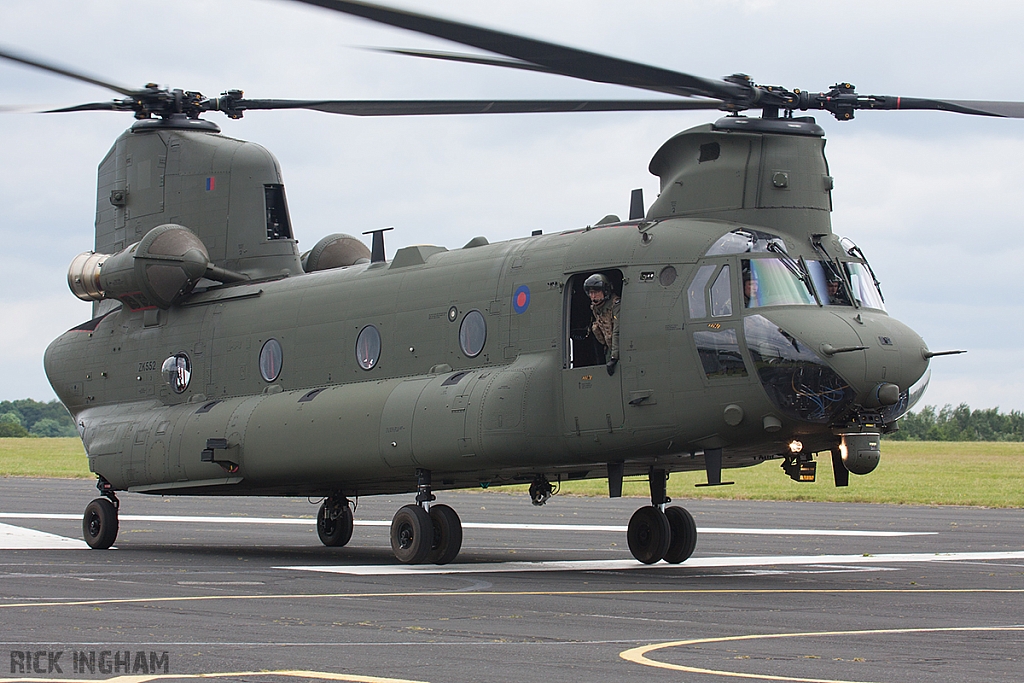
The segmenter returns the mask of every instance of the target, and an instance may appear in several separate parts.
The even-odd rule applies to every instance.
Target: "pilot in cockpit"
[[[745,266],[742,271],[744,305],[748,308],[758,306],[758,281],[754,276],[749,266]]]
[[[833,305],[850,305],[849,299],[839,279],[833,273],[828,273],[827,278],[827,286],[828,304]]]

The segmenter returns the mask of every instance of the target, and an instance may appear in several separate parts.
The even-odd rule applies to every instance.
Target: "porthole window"
[[[191,363],[189,357],[184,353],[178,353],[166,359],[162,364],[161,371],[165,380],[172,388],[177,393],[183,393],[188,387],[190,381],[191,371]]]
[[[376,327],[372,325],[367,325],[360,332],[356,341],[356,358],[360,367],[365,370],[370,370],[375,367],[379,359],[381,351],[381,337]]]
[[[478,356],[483,349],[486,339],[486,323],[483,315],[477,310],[471,310],[464,318],[460,328],[459,336],[461,348],[465,355],[471,358]]]
[[[261,350],[259,360],[260,372],[263,379],[268,382],[274,382],[279,376],[282,368],[283,358],[283,353],[281,345],[277,340],[272,338],[266,341]]]

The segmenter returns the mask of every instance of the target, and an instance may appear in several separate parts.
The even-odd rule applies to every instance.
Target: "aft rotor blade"
[[[45,110],[39,113],[61,113],[90,111],[126,111],[123,107],[119,106],[119,103],[114,101],[89,103],[54,109]]]
[[[367,48],[374,51],[392,54],[464,63],[468,63],[532,71],[544,73],[558,73],[549,68],[520,60],[513,59],[489,57],[462,53],[456,53],[407,49],[403,48]]]
[[[474,47],[544,67],[555,73],[589,81],[621,85],[683,96],[701,96],[733,102],[743,102],[751,95],[748,87],[723,81],[713,80],[517,35],[464,23],[352,0],[297,0],[305,3]]]
[[[718,100],[699,99],[689,100],[371,100],[363,101],[341,100],[237,100],[233,106],[238,111],[256,110],[305,109],[337,114],[368,117],[391,116],[484,114],[638,111],[700,110],[723,109],[723,103]]]
[[[13,52],[4,48],[0,48],[0,57],[12,61],[84,82],[99,86],[126,95],[130,96],[138,91],[108,82],[74,71],[68,68],[51,64]]]

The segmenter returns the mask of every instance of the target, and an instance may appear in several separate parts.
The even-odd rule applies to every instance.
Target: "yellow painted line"
[[[94,683],[99,680],[108,683],[147,683],[151,681],[197,679],[224,677],[260,676],[258,677],[279,676],[331,681],[343,681],[353,683],[427,683],[423,681],[372,676],[301,670],[281,670],[277,671],[253,671],[186,674],[163,674],[121,675],[110,678],[99,678],[93,677],[82,679],[47,677],[32,677],[0,678],[0,683],[35,683],[45,681],[49,683]]]
[[[630,649],[620,653],[621,658],[636,664],[677,671],[736,678],[803,683],[872,683],[872,682],[817,678],[792,677],[777,675],[737,672],[702,668],[661,662],[647,657],[649,653],[670,648],[717,643],[760,640],[861,635],[880,635],[949,632],[970,632],[1023,631],[1024,626],[1012,626],[982,627],[948,627],[881,629],[837,631],[760,634],[694,639],[652,644]]]
[[[194,601],[285,600],[361,599],[415,597],[486,597],[490,596],[527,597],[531,596],[550,597],[623,596],[663,595],[757,595],[761,594],[784,595],[815,594],[833,595],[892,594],[1024,594],[1024,589],[967,589],[646,589],[555,591],[477,591],[469,592],[447,591],[306,594],[255,594],[178,596],[98,599],[94,600],[0,603],[0,609],[43,607],[62,607],[186,602]]]

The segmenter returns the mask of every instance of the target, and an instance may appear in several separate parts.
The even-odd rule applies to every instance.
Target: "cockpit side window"
[[[712,317],[727,317],[732,315],[732,301],[730,275],[731,270],[729,265],[724,265],[711,288]]]
[[[695,331],[693,337],[704,372],[709,380],[730,378],[747,376],[747,371],[741,354],[736,330],[719,328],[717,323],[710,323],[708,329]]]
[[[707,304],[705,296],[705,291],[716,266],[712,264],[700,266],[695,276],[688,289],[688,302],[690,317],[694,319],[698,319],[707,317]]]

